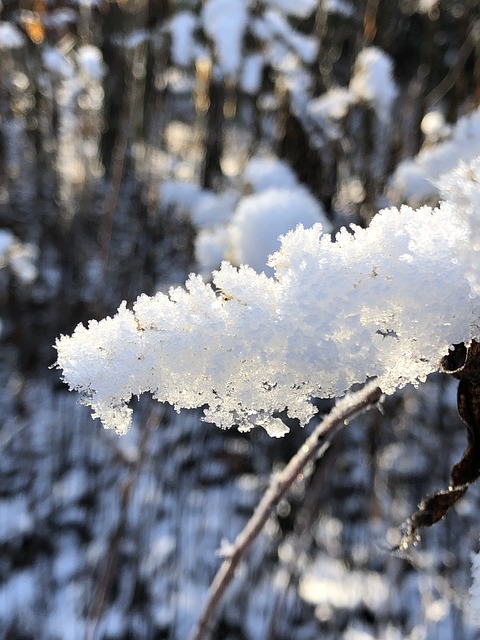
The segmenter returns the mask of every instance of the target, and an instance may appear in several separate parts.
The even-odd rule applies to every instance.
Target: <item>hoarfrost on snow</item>
[[[463,248],[462,254],[460,259],[468,266],[466,274],[473,292],[477,298],[480,294],[480,227],[477,214],[480,210],[480,156],[468,164],[461,162],[456,169],[440,178],[437,184],[442,197],[455,205],[457,209],[461,224],[467,229],[469,241]],[[480,310],[477,306],[476,311],[480,325]]]
[[[470,188],[459,182],[450,202],[444,202],[437,208],[423,207],[416,211],[407,206],[380,211],[366,230],[355,226],[339,231],[334,240],[317,225],[308,230],[300,226],[282,238],[280,250],[268,260],[276,275],[272,279],[247,267],[235,268],[225,262],[213,277],[213,286],[204,283],[199,276],[190,275],[185,288],[172,288],[168,295],[140,296],[130,311],[123,302],[115,317],[78,326],[72,336],[57,339],[58,365],[71,388],[78,390],[106,426],[123,433],[130,427],[132,409],[127,405],[131,397],[150,390],[156,399],[172,404],[176,409],[205,407],[204,418],[225,428],[235,425],[244,432],[259,424],[269,431],[278,429],[278,420],[271,416],[285,409],[304,426],[316,412],[310,397],[338,397],[354,384],[375,376],[384,393],[391,393],[408,383],[418,383],[437,368],[450,345],[479,337],[479,301],[469,275],[479,252],[471,252],[469,224],[478,225],[479,209],[473,205],[479,196],[479,183],[469,178]],[[467,212],[459,202],[471,202]]]

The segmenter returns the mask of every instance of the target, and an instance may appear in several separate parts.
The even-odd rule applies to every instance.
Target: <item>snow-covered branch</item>
[[[355,383],[374,377],[385,394],[410,383],[416,384],[438,368],[438,362],[452,344],[480,337],[477,285],[479,208],[474,206],[480,195],[480,160],[442,180],[451,200],[434,209],[423,207],[417,211],[406,206],[381,211],[367,228],[342,229],[335,238],[323,233],[320,225],[293,230],[283,237],[280,250],[269,258],[276,275],[272,279],[245,266],[238,269],[224,262],[213,278],[213,286],[192,274],[184,287],[172,289],[168,295],[140,296],[130,311],[123,302],[115,317],[77,327],[73,335],[57,340],[58,362],[66,382],[80,393],[106,427],[125,433],[131,422],[131,409],[126,405],[132,396],[150,391],[157,400],[169,402],[177,409],[203,407],[205,419],[225,428],[235,426],[244,431],[258,425],[277,438],[288,430],[278,415],[285,410],[304,426],[316,412],[311,397],[339,397]]]

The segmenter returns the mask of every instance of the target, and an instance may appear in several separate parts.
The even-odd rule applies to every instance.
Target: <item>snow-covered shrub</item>
[[[191,220],[197,231],[195,241],[195,256],[200,272],[207,277],[225,259],[236,265],[247,265],[259,272],[263,271],[269,275],[274,272],[267,264],[268,256],[280,247],[278,238],[299,224],[309,227],[316,223],[321,223],[325,232],[331,229],[319,202],[301,185],[288,165],[272,156],[257,155],[249,159],[235,187],[217,194],[180,181],[167,181],[160,186],[160,194],[163,204],[173,206],[189,213]]]
[[[171,19],[165,29],[169,33],[171,54],[174,63],[182,67],[187,67],[200,58],[211,58],[216,64],[217,74],[240,86],[247,93],[254,93],[258,92],[262,71],[268,64],[278,73],[283,74],[287,57],[292,56],[306,63],[312,63],[317,52],[318,45],[314,37],[305,35],[290,22],[289,18],[306,18],[313,13],[317,4],[315,0],[305,0],[294,2],[287,0],[262,0],[254,9],[241,0],[206,0],[199,15],[182,7]],[[246,45],[247,36],[254,44],[249,51]],[[209,48],[204,45],[203,39],[208,40]]]
[[[324,217],[322,208],[306,189],[298,186],[294,189],[278,188],[270,188],[258,193],[242,198],[227,228],[227,251],[226,255],[234,265],[249,265],[258,272],[264,271],[268,275],[274,274],[272,268],[267,266],[267,257],[280,247],[279,237],[285,234],[299,224],[309,227],[320,221],[324,221],[324,226],[328,226]]]
[[[125,433],[131,421],[131,409],[126,405],[131,397],[149,390],[157,400],[169,402],[177,409],[204,407],[204,417],[222,427],[238,426],[243,431],[260,424],[272,435],[279,436],[288,430],[277,414],[284,410],[303,425],[316,413],[310,398],[341,396],[351,385],[375,377],[385,394],[410,383],[416,384],[438,368],[439,362],[452,344],[480,337],[478,293],[472,273],[478,273],[480,244],[470,244],[470,228],[478,228],[479,162],[448,178],[450,200],[433,209],[425,206],[416,211],[406,206],[381,211],[366,229],[353,226],[331,237],[318,224],[307,230],[300,226],[282,238],[281,248],[268,260],[276,275],[271,279],[246,267],[236,268],[224,262],[213,278],[213,287],[192,274],[184,288],[171,289],[168,295],[140,296],[130,311],[124,302],[115,317],[77,327],[73,335],[57,340],[58,365],[71,388],[77,389],[106,426]]]

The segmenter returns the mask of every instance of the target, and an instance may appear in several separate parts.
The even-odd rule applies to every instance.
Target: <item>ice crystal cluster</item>
[[[472,275],[478,268],[478,242],[470,243],[472,231],[479,226],[480,162],[462,167],[444,180],[451,200],[435,208],[389,208],[377,214],[367,229],[353,226],[332,237],[317,224],[308,230],[300,226],[283,236],[280,250],[269,258],[275,274],[272,279],[245,266],[236,268],[225,262],[213,278],[213,285],[205,284],[199,276],[191,275],[184,288],[171,289],[168,295],[140,296],[130,311],[124,302],[114,317],[78,326],[71,338],[63,336],[57,341],[58,365],[71,388],[79,390],[105,426],[124,433],[131,422],[130,397],[147,391],[178,409],[203,407],[205,419],[225,428],[235,425],[243,431],[260,424],[271,436],[281,436],[288,430],[278,415],[283,411],[304,426],[315,413],[311,397],[338,397],[354,384],[375,376],[386,394],[408,383],[423,382],[452,344],[480,337],[477,284]]]

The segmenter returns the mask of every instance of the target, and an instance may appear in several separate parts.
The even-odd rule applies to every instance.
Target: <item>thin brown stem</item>
[[[425,102],[427,109],[432,107],[444,97],[454,86],[466,64],[469,57],[475,47],[476,41],[474,29],[478,29],[475,23],[459,50],[455,61],[452,67],[438,85],[428,93],[425,98]]]
[[[208,637],[217,606],[234,575],[236,568],[250,546],[263,528],[273,510],[278,504],[308,462],[322,455],[327,448],[332,437],[353,417],[377,404],[382,394],[380,388],[373,383],[369,383],[359,391],[351,394],[340,400],[328,415],[322,420],[281,473],[272,477],[268,488],[247,524],[237,537],[228,556],[221,565],[211,585],[206,603],[190,640],[204,640]]]

